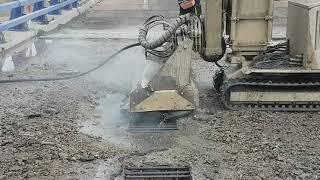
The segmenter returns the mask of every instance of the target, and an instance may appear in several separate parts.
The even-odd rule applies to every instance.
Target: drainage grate
[[[192,180],[191,172],[189,167],[174,167],[163,166],[159,167],[125,167],[124,172],[124,180]]]

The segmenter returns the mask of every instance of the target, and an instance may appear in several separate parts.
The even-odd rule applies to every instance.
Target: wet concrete
[[[116,158],[112,158],[104,161],[96,161],[94,165],[94,168],[90,167],[82,166],[81,169],[86,172],[86,173],[78,178],[80,180],[89,180],[87,179],[94,180],[99,180],[114,179],[120,175],[122,170],[122,166],[121,161],[120,163],[117,157]]]
[[[33,64],[40,63],[56,67],[51,74],[63,76],[67,73],[73,73],[82,72],[94,67],[104,60],[114,52],[126,45],[136,42],[137,27],[148,17],[155,14],[163,14],[167,17],[176,17],[177,13],[176,1],[168,0],[157,1],[153,0],[146,1],[140,0],[136,0],[128,2],[128,0],[113,0],[111,1],[103,1],[86,14],[71,23],[64,28],[57,32],[41,38],[36,44],[39,52],[38,56],[27,61],[21,56],[17,55],[15,62],[22,66],[26,63]],[[102,84],[106,87],[107,91],[97,92],[98,93],[104,93],[98,101],[94,117],[79,122],[80,132],[97,137],[102,138],[104,143],[108,143],[135,151],[139,154],[145,154],[160,151],[165,151],[177,144],[177,137],[183,137],[187,139],[186,135],[190,135],[190,127],[187,125],[180,127],[180,131],[176,132],[149,134],[132,134],[127,132],[128,118],[124,117],[120,112],[120,106],[137,81],[141,79],[143,69],[145,65],[143,49],[139,48],[135,48],[128,51],[111,61],[104,67],[89,75],[89,78]],[[107,179],[121,172],[121,163],[118,156],[104,161],[96,161],[93,168],[86,165],[80,166],[84,173],[79,179]],[[212,69],[203,62],[205,68],[200,71],[202,77],[197,81],[205,84],[203,99],[207,99],[208,103],[204,103],[203,109],[215,109],[211,112],[217,111],[210,95],[212,95],[211,89]],[[185,142],[190,143],[192,147],[196,147],[190,139],[178,145],[184,146]],[[279,30],[280,34],[283,35],[283,30]]]
[[[125,95],[119,94],[107,94],[105,99],[100,100],[101,104],[96,108],[97,113],[96,114],[96,119],[92,122],[93,121],[88,121],[81,123],[82,128],[80,130],[81,132],[93,135],[99,137],[101,137],[106,140],[112,143],[124,146],[129,147],[133,146],[127,136],[128,119],[120,113],[121,100],[126,98]]]

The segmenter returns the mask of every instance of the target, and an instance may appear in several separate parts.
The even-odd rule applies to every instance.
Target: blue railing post
[[[72,4],[69,4],[67,5],[62,9],[67,10],[71,10],[72,8]]]
[[[44,1],[41,1],[39,2],[34,3],[33,10],[33,12],[46,8],[44,6]],[[47,16],[45,15],[41,15],[43,16],[40,16],[36,18],[33,19],[33,21],[41,22],[43,23],[47,21]]]
[[[65,8],[69,6],[69,7],[76,6],[76,2],[80,0],[51,0],[51,5],[50,7],[42,7],[45,5],[41,3],[39,8],[39,4],[35,5],[35,9],[32,13],[24,14],[24,6],[26,6],[30,9],[31,6],[36,3],[46,1],[44,0],[17,0],[8,3],[0,4],[0,12],[3,12],[7,10],[12,10],[9,21],[7,21],[0,23],[0,32],[2,32],[8,30],[28,30],[28,25],[31,19],[32,20],[42,16],[47,16],[47,14],[54,11],[58,12]],[[32,10],[28,10],[29,13]]]
[[[72,7],[75,8],[77,8],[79,5],[79,1],[78,0],[76,1],[73,3],[72,2]]]
[[[57,9],[57,10],[51,12],[48,14],[55,15],[61,15],[62,13],[61,14],[61,9]],[[50,0],[50,6],[56,5],[60,3],[60,0]]]
[[[24,6],[18,6],[20,7],[13,8],[11,11],[10,16],[10,20],[15,19],[24,15]],[[11,28],[9,29],[12,30],[23,31],[28,30],[28,26],[26,22],[24,23]],[[14,1],[16,0],[12,0]]]

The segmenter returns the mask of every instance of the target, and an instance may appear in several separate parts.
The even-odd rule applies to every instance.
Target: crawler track
[[[284,103],[276,101],[270,103],[270,102],[266,103],[262,102],[254,102],[239,104],[234,103],[230,101],[230,95],[231,91],[237,88],[240,89],[251,89],[253,88],[262,90],[265,89],[283,89],[291,91],[302,90],[315,91],[320,92],[320,81],[314,80],[294,80],[290,81],[268,80],[254,80],[250,79],[250,80],[243,79],[235,82],[235,80],[224,83],[221,87],[221,91],[220,93],[223,104],[229,109],[233,110],[252,109],[260,110],[277,111],[320,111],[320,101],[293,102],[289,103]]]

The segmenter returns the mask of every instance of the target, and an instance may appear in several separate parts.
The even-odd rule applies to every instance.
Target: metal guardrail
[[[67,10],[71,10],[73,8],[77,8],[80,0],[50,0],[50,6],[45,8],[44,4],[45,4],[44,0],[16,0],[16,1],[0,4],[0,12],[6,12],[11,11],[10,17],[10,21],[2,22],[0,25],[0,32],[10,30],[21,31],[28,30],[28,25],[27,23],[29,20],[36,21],[43,23],[47,22],[47,14],[61,15],[61,9]],[[28,5],[33,5],[33,12],[29,14],[24,14],[24,7]]]
[[[18,1],[15,1],[7,3],[1,4],[0,5],[0,12],[5,12],[9,11],[14,8],[17,8],[18,7],[27,5],[36,3],[37,2],[44,1],[42,0],[22,0]]]

